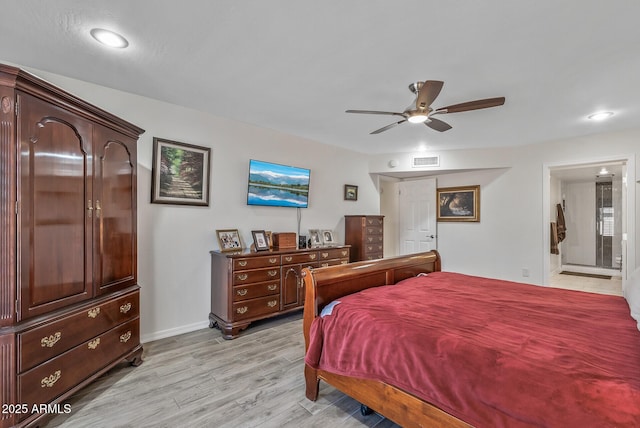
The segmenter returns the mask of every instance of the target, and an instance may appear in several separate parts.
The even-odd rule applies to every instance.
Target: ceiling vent
[[[412,156],[412,167],[416,168],[423,167],[436,167],[440,166],[439,160],[439,156]]]

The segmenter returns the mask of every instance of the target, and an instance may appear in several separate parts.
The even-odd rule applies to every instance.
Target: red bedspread
[[[381,380],[415,395],[476,427],[640,427],[640,335],[624,298],[542,287],[444,272],[434,272],[427,276],[408,279],[395,285],[374,288],[341,298],[331,314],[315,320],[312,326],[310,345],[305,361],[313,367],[348,376]]]

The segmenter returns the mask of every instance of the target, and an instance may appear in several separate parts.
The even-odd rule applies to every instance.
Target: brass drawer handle
[[[309,254],[309,256],[311,260],[315,260],[317,258],[317,254],[316,253],[313,253]]]
[[[127,303],[121,306],[120,307],[120,312],[124,314],[125,314],[132,309],[132,305],[131,303]]]
[[[41,340],[41,346],[50,348],[54,346],[61,338],[61,332],[57,332],[47,337],[43,337]]]
[[[131,338],[131,331],[127,331],[127,332],[121,335],[120,338],[120,342],[125,343]]]
[[[269,258],[269,262],[273,264],[275,264],[277,262],[277,258],[273,257],[275,258]]]
[[[367,219],[367,220],[369,224],[373,224],[374,220],[372,219]]]
[[[347,264],[350,263],[346,260],[344,260],[339,263],[343,264]]]
[[[369,242],[373,242],[373,237],[369,236],[368,235],[367,239]]]
[[[236,291],[239,296],[245,296],[247,294],[248,290],[246,289],[240,289]]]
[[[268,271],[268,276],[273,277],[277,275],[278,273],[278,271],[276,270],[270,270],[272,271]]]
[[[88,311],[87,314],[89,318],[95,318],[99,315],[101,311],[100,307],[96,307],[98,308],[94,308]]]
[[[237,278],[241,281],[247,280],[248,276],[247,274],[240,274],[236,276],[238,277]]]
[[[322,258],[327,258],[329,255],[329,253],[327,252],[322,252],[321,255]]]
[[[240,260],[242,261],[238,261],[238,264],[243,267],[245,267],[247,265],[247,261],[245,260]]]
[[[237,308],[236,312],[239,314],[244,314],[248,311],[248,307],[244,306],[245,307],[241,307]]]
[[[277,300],[273,300],[268,302],[267,301],[267,305],[272,308],[276,306],[277,304]]]
[[[285,259],[286,262],[291,262],[293,258],[294,257],[288,256],[286,256]]]
[[[46,387],[51,388],[61,377],[61,370],[56,370],[53,374],[49,376],[42,379],[41,382],[41,387],[44,388]]]
[[[329,263],[323,263],[322,262],[321,267],[325,267],[329,266]]]
[[[348,252],[349,251],[343,250],[341,253],[342,256],[345,257],[347,256]]]
[[[277,284],[271,284],[267,286],[268,290],[271,291],[275,291],[277,288]]]
[[[89,342],[88,345],[88,349],[93,350],[95,350],[98,346],[99,345],[101,340],[100,338],[96,338],[96,339]]]

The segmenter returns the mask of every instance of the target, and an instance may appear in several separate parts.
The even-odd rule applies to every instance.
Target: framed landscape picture
[[[210,148],[197,146],[153,137],[152,189],[151,202],[155,203],[189,205],[209,206]]]
[[[438,188],[437,193],[438,206],[437,215],[437,221],[442,222],[480,222],[480,185],[471,186]]]

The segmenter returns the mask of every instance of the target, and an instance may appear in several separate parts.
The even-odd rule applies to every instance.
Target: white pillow
[[[626,284],[625,289],[625,297],[628,303],[631,312],[631,316],[638,322],[637,326],[640,331],[640,266],[630,275]]]

